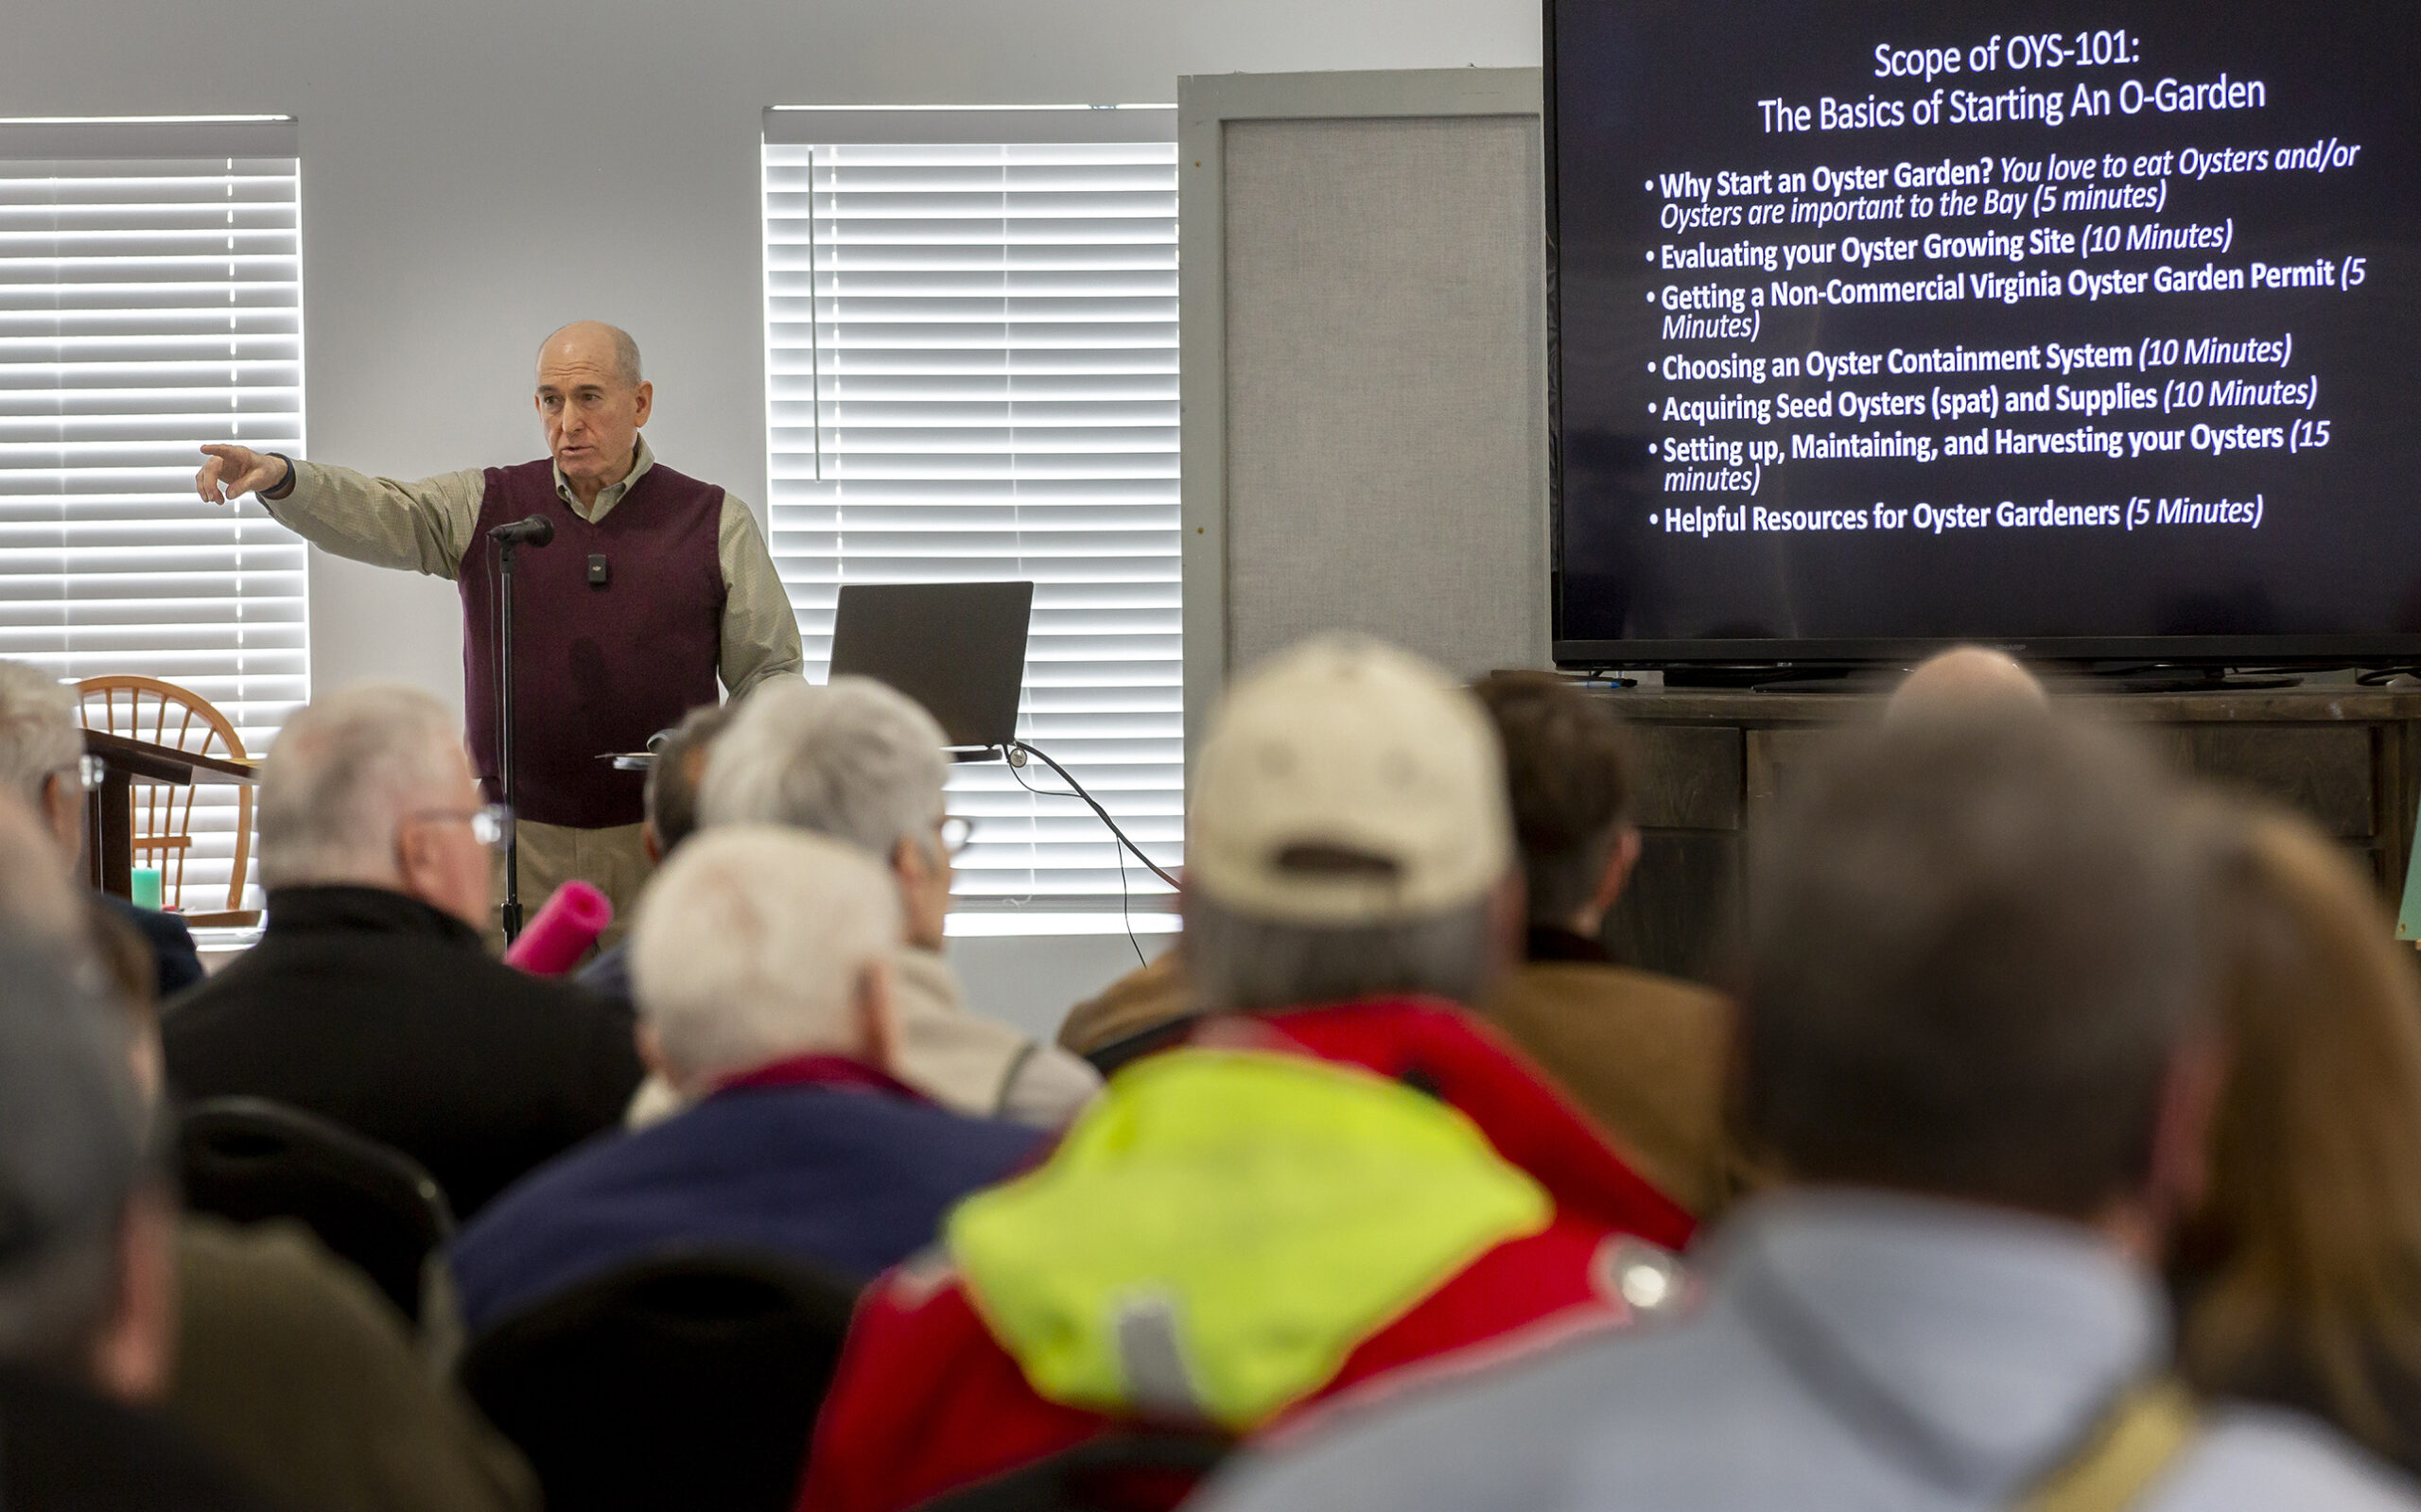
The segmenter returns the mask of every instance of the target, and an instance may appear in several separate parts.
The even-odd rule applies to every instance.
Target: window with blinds
[[[299,456],[304,445],[297,161],[290,119],[236,120],[0,122],[0,655],[39,665],[65,680],[129,672],[170,681],[204,697],[226,714],[255,758],[307,691],[305,548],[251,501],[232,508],[200,502],[191,485],[200,442],[229,442]],[[182,904],[193,912],[224,909],[234,845],[235,789],[207,786],[197,792]]]
[[[1181,860],[1183,777],[1180,634],[1176,150],[1171,109],[768,111],[763,158],[772,544],[805,635],[810,677],[821,679],[841,583],[1031,580],[1036,587],[1019,733],[1068,767],[1157,862],[1173,870]],[[996,760],[958,767],[949,802],[974,827],[957,872],[960,914],[1036,914],[1036,929],[1080,928],[1076,914],[1117,917],[1123,894],[1139,914],[1168,911],[1167,887],[1120,851],[1101,822],[1037,762],[1020,773]]]

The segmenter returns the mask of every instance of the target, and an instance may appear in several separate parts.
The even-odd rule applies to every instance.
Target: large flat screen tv
[[[2051,658],[2397,663],[2421,659],[2421,9],[2402,0],[2283,5],[2274,0],[2099,0],[2088,5],[1951,0],[1547,0],[1545,92],[1558,660],[1572,666],[1892,658],[1950,639],[1984,639]]]

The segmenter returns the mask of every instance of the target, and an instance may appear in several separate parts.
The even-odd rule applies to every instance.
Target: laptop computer
[[[960,759],[977,759],[1015,740],[1034,590],[1031,582],[896,584],[845,584],[839,591],[828,675],[862,675],[880,680],[920,703],[943,728],[948,744]]]

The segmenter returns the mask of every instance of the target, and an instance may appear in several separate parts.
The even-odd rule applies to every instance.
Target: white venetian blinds
[[[1036,586],[1019,733],[1064,762],[1162,866],[1178,863],[1182,830],[1176,151],[1171,110],[767,112],[764,154],[772,544],[805,634],[810,677],[821,678],[837,589],[844,582],[1032,580]],[[959,861],[961,908],[1067,912],[1116,909],[1122,882],[1114,841],[1080,801],[1026,792],[1010,768],[994,762],[963,765],[952,779],[952,809],[974,822],[973,843]],[[1140,904],[1168,891],[1130,858],[1124,884]],[[1037,790],[1060,786],[1038,763],[1022,774]]]
[[[252,502],[231,508],[200,503],[191,487],[199,443],[227,441],[296,455],[303,449],[303,409],[297,161],[290,120],[0,122],[0,656],[30,661],[66,679],[131,672],[180,683],[226,712],[255,757],[307,691],[305,547]],[[223,908],[233,845],[234,789],[200,791],[183,903],[194,912]]]

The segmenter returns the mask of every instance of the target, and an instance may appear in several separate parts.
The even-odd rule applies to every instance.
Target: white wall
[[[528,366],[538,338],[564,322],[592,316],[628,325],[643,345],[659,397],[650,440],[670,465],[719,481],[763,508],[764,463],[758,132],[765,105],[1173,100],[1178,74],[1537,64],[1538,0],[657,0],[535,6],[517,0],[32,0],[9,8],[0,62],[0,109],[10,116],[289,112],[301,121],[309,451],[320,459],[406,476],[529,458],[543,451],[529,407]],[[460,637],[451,585],[313,554],[311,630],[315,686],[399,677],[460,699]],[[1019,958],[1019,1003],[1089,992],[1103,974],[1091,943]]]

